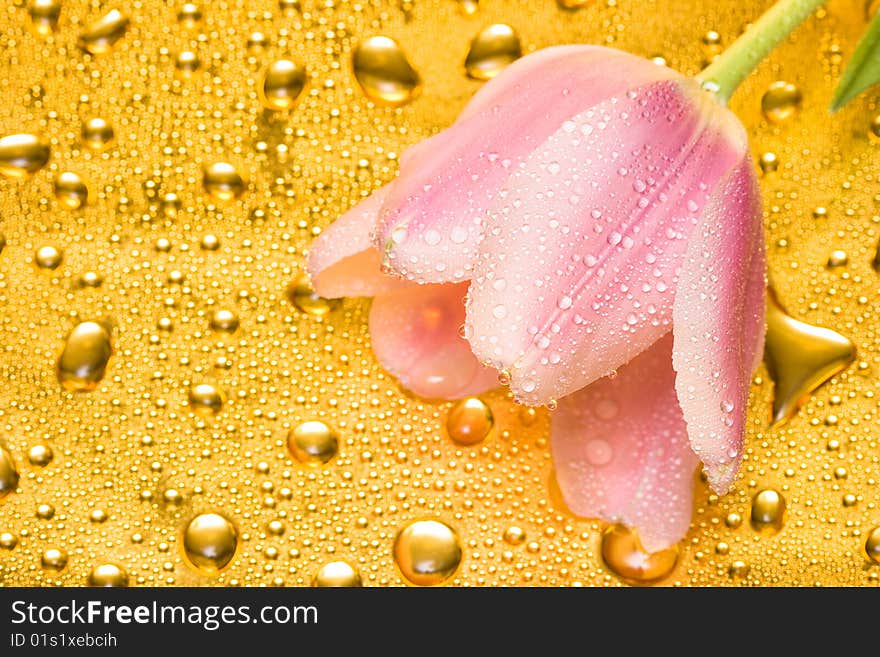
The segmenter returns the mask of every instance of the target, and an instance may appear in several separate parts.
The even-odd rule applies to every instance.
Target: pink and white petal
[[[646,550],[652,553],[679,542],[687,532],[691,520],[695,469],[699,462],[688,443],[687,429],[675,395],[675,376],[672,366],[672,335],[668,334],[620,369],[615,377],[606,377],[560,401],[558,409],[551,414],[551,437],[554,466],[560,489],[569,508],[580,516],[598,518],[635,527]]]
[[[480,364],[471,352],[469,344],[459,335],[464,319],[463,299],[468,284],[448,285],[412,285],[405,289],[376,297],[373,302],[369,322],[373,351],[383,367],[400,380],[402,385],[421,397],[449,399],[478,394],[498,386],[498,373]]]
[[[692,80],[657,82],[607,99],[567,121],[519,166],[503,187],[488,213],[487,227],[468,297],[466,334],[478,359],[510,373],[512,389],[520,402],[536,406],[568,395],[625,364],[671,330],[677,276],[701,211],[717,181],[739,160],[746,147],[744,132],[736,117],[709,98]]]
[[[389,184],[378,190],[337,219],[314,240],[309,251],[307,267],[315,290],[321,297],[332,298],[347,296],[370,296],[399,289],[409,284],[398,278],[381,272],[381,255],[372,247],[371,234],[375,227],[378,213],[389,190]]]
[[[680,277],[674,308],[674,342],[673,363],[677,374],[676,389],[687,425],[692,447],[704,464],[710,484],[717,493],[726,493],[736,476],[742,457],[747,405],[752,373],[762,354],[765,326],[765,251],[760,194],[751,160],[747,153],[718,186],[704,210],[700,225],[693,235]]]
[[[382,209],[376,237],[376,247],[385,252],[388,264],[406,277],[419,282],[457,282],[469,279],[483,233],[484,216],[509,174],[569,118],[611,96],[624,93],[627,89],[652,81],[681,77],[673,71],[621,51],[595,46],[562,46],[543,50],[520,59],[479,91],[465,110],[462,119],[403,157],[399,176]]]

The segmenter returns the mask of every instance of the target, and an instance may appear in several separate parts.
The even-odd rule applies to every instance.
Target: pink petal
[[[373,350],[380,363],[407,388],[421,397],[450,399],[477,394],[498,386],[497,372],[481,365],[473,355],[466,340],[462,339],[459,332],[464,320],[463,298],[467,288],[466,284],[448,285],[412,285],[405,289],[376,297],[373,302],[369,320]]]
[[[311,245],[307,265],[315,291],[322,297],[329,298],[348,296],[371,296],[410,285],[399,278],[383,274],[381,270],[381,256],[372,246],[371,235],[376,223],[378,212],[389,190],[388,184],[358,204],[324,230]]]
[[[689,446],[686,426],[675,395],[675,375],[672,368],[672,337],[671,332],[620,369],[615,377],[606,377],[560,401],[558,409],[551,414],[552,451],[557,480],[566,503],[573,512],[584,517],[599,518],[637,528],[643,546],[651,553],[681,541],[690,526],[695,469],[699,461]]]
[[[464,111],[464,118],[402,158],[400,175],[384,203],[375,244],[385,251],[390,265],[403,275],[420,282],[462,281],[471,277],[471,270],[483,232],[484,215],[495,199],[500,186],[531,151],[540,146],[567,119],[609,97],[646,82],[678,77],[676,72],[620,51],[594,46],[563,46],[543,50],[521,59],[485,85]]]
[[[674,307],[674,344],[673,363],[677,374],[676,387],[693,448],[705,465],[710,484],[717,493],[725,493],[735,478],[741,459],[751,375],[761,356],[763,348],[765,301],[765,254],[760,194],[750,158],[746,154],[714,191],[690,244],[680,279]]]
[[[523,163],[507,181],[490,211],[467,307],[467,336],[478,359],[510,372],[511,386],[519,401],[533,406],[559,399],[618,369],[671,330],[677,276],[703,206],[716,182],[739,160],[746,147],[744,131],[736,118],[708,97],[692,80],[658,82],[615,96],[570,119]]]

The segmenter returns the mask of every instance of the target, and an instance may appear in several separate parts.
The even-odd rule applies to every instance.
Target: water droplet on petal
[[[609,443],[602,439],[592,439],[587,441],[584,447],[584,452],[587,459],[592,465],[599,467],[606,465],[612,461],[614,456],[613,449]]]
[[[410,583],[421,586],[431,586],[440,584],[452,577],[461,562],[462,551],[458,535],[451,527],[442,522],[431,520],[422,520],[411,523],[398,533],[394,545],[394,559],[402,574]]]
[[[375,36],[360,43],[354,50],[352,63],[356,80],[369,99],[378,104],[390,106],[398,106],[408,103],[419,94],[421,86],[421,78],[410,63],[398,43],[389,37]]]
[[[109,52],[125,33],[129,24],[129,18],[117,9],[113,9],[98,20],[90,24],[80,35],[78,42],[79,47],[94,55],[100,55]]]
[[[522,52],[519,38],[513,28],[508,25],[499,23],[491,25],[482,30],[472,41],[465,63],[465,68],[468,76],[480,80],[489,80],[496,76],[507,66],[521,56]]]
[[[48,162],[50,151],[49,145],[43,142],[35,135],[22,133],[9,135],[0,139],[0,174],[10,178],[24,178],[36,172]]]
[[[284,59],[273,62],[263,71],[262,82],[259,88],[259,95],[261,103],[266,109],[274,111],[284,111],[292,109],[298,102],[307,84],[307,76],[305,68],[300,63]]]
[[[62,386],[68,391],[81,392],[94,390],[103,378],[112,350],[110,330],[101,323],[92,321],[79,323],[68,335],[57,363],[57,377]]]

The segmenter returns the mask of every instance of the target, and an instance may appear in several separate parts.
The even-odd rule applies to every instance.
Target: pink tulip
[[[532,405],[559,403],[550,420],[557,481],[570,508],[578,514],[635,526],[649,552],[679,541],[689,528],[695,467],[702,460],[712,489],[723,494],[735,478],[741,458],[750,376],[762,353],[764,326],[764,250],[760,200],[743,125],[694,80],[641,58],[599,46],[563,46],[543,50],[517,61],[475,95],[453,126],[408,150],[401,159],[399,177],[344,215],[316,240],[308,262],[316,291],[325,297],[375,295],[370,318],[373,346],[380,363],[416,394],[451,399],[495,387],[501,371],[519,402]]]

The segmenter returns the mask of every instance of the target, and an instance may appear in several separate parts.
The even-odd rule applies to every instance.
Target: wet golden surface
[[[330,563],[347,562],[365,586],[406,584],[395,556],[395,537],[415,521],[436,520],[455,530],[462,556],[447,585],[626,585],[602,559],[603,523],[574,517],[561,506],[551,476],[548,411],[523,412],[500,390],[481,397],[495,417],[491,436],[472,447],[454,443],[445,431],[450,404],[414,399],[376,364],[369,347],[366,299],[325,304],[299,278],[310,241],[343,211],[394,176],[401,151],[451,123],[481,82],[467,76],[464,65],[475,36],[493,23],[511,26],[525,54],[556,43],[610,44],[694,74],[769,3],[745,0],[597,0],[593,2],[412,0],[371,2],[246,0],[200,3],[151,0],[121,5],[83,0],[9,1],[0,10],[1,136],[34,135],[0,144],[0,375],[0,506],[0,583],[7,585],[310,585]],[[866,14],[854,1],[832,0],[745,83],[731,104],[750,132],[756,165],[761,162],[771,274],[781,303],[798,321],[832,329],[855,343],[857,360],[812,393],[789,421],[770,427],[774,384],[764,368],[755,375],[743,470],[731,493],[718,498],[699,480],[692,526],[663,585],[870,585],[878,582],[878,383],[880,274],[872,267],[880,234],[876,92],[868,92],[832,117],[826,109],[840,72],[865,26]],[[99,319],[112,326],[112,354],[104,373],[69,391],[59,383],[57,365],[71,330]],[[287,434],[300,424],[318,421],[334,428],[339,451],[321,468],[302,464],[288,451]],[[308,82],[290,110],[266,111],[262,72],[279,59],[298,62]],[[753,498],[769,489],[784,498],[784,522],[775,534],[760,533],[751,526]],[[55,184],[68,171],[87,182],[87,203],[58,203]],[[392,38],[401,50],[362,52],[360,83],[352,70],[354,48],[374,37]],[[193,518],[218,518],[220,532],[207,538]],[[43,247],[56,248],[55,268],[34,261]],[[394,66],[382,76],[383,56]]]

